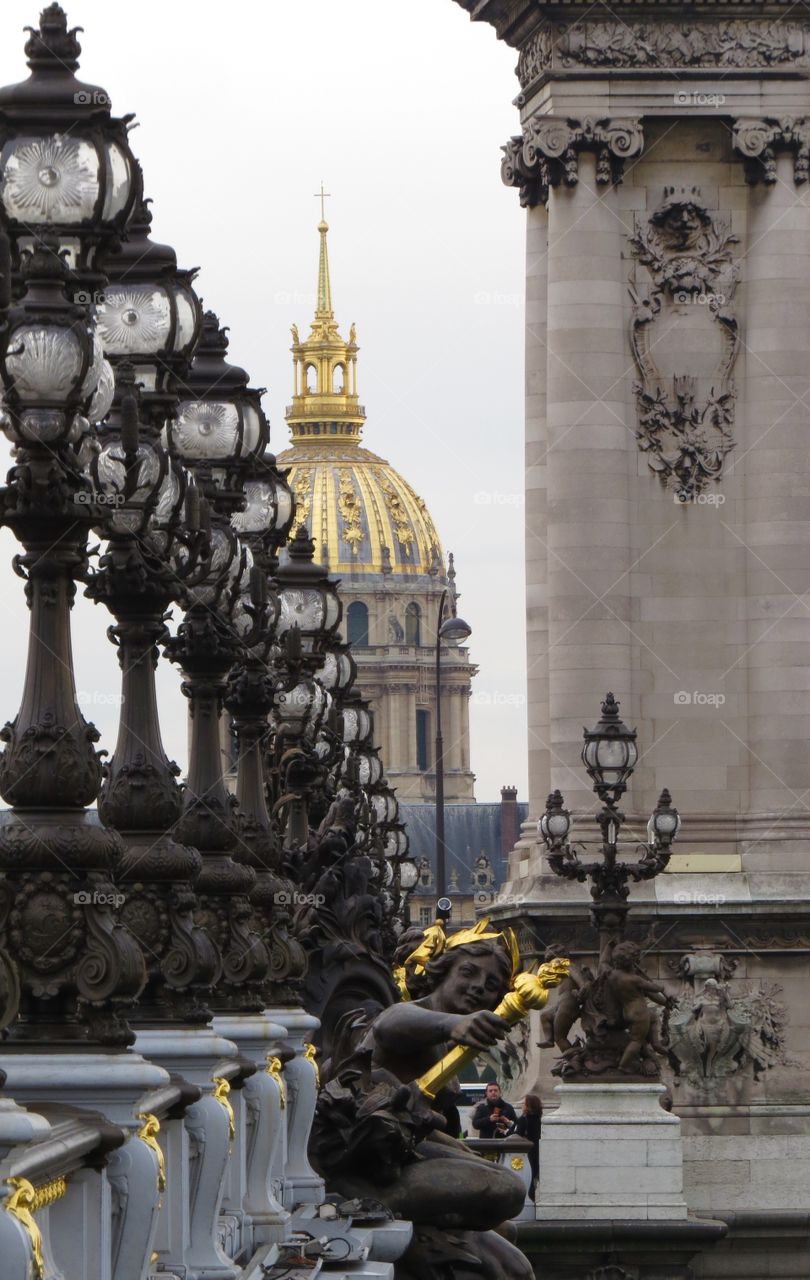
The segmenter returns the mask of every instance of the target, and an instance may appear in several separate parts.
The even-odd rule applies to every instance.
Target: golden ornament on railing
[[[136,1136],[152,1150],[156,1157],[158,1168],[157,1183],[158,1191],[163,1192],[166,1187],[166,1174],[164,1153],[157,1140],[157,1135],[160,1131],[160,1122],[153,1113],[138,1113],[137,1118],[143,1122]]]
[[[223,1077],[215,1077],[213,1081],[215,1085],[213,1095],[223,1107],[228,1115],[229,1127],[229,1138],[233,1139],[235,1135],[235,1117],[233,1107],[230,1101],[231,1086],[228,1080]]]
[[[549,991],[568,975],[570,967],[570,960],[559,958],[541,965],[536,973],[529,971],[518,973],[514,979],[512,987],[493,1011],[511,1026],[517,1025],[532,1009],[542,1009],[547,1002]],[[422,1093],[431,1099],[435,1098],[441,1089],[466,1065],[475,1059],[480,1050],[467,1045],[458,1045],[442,1058],[421,1077],[416,1082]]]
[[[317,1060],[317,1050],[315,1045],[311,1043],[304,1043],[304,1058],[311,1063],[314,1069],[315,1074],[316,1086],[320,1088],[320,1069]]]
[[[283,1066],[281,1059],[277,1056],[268,1053],[266,1060],[267,1062],[266,1071],[274,1080],[278,1086],[279,1090],[279,1101],[280,1109],[285,1109],[287,1100],[286,1083],[282,1074]]]
[[[36,1200],[36,1192],[29,1180],[21,1178],[6,1178],[6,1184],[12,1188],[12,1193],[6,1200],[3,1206],[7,1212],[16,1218],[29,1237],[32,1253],[32,1264],[35,1280],[44,1280],[45,1268],[42,1246],[42,1233],[33,1216]]]

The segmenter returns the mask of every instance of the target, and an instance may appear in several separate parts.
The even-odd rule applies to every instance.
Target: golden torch
[[[561,982],[569,973],[570,963],[569,959],[557,958],[540,966],[537,972],[525,971],[517,974],[510,989],[494,1011],[511,1026],[517,1025],[532,1009],[541,1010],[547,1002],[550,990]],[[472,1046],[457,1045],[417,1080],[416,1084],[427,1098],[434,1099],[439,1092],[458,1072],[462,1067],[474,1059],[480,1051]]]

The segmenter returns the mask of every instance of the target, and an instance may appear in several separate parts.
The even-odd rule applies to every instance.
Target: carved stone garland
[[[537,113],[526,121],[522,135],[514,137],[502,148],[504,155],[500,172],[505,185],[519,187],[522,206],[531,206],[548,201],[548,189],[562,183],[572,187],[578,183],[578,156],[581,151],[594,151],[597,157],[596,180],[599,185],[618,184],[622,179],[624,162],[641,154],[644,139],[640,120],[634,119],[585,118],[581,120],[556,118]]]
[[[583,20],[565,24],[540,26],[521,49],[516,72],[522,87],[526,88],[547,70],[578,67],[631,68],[732,68],[804,67],[810,65],[810,23],[798,21],[788,22],[765,18],[678,22],[672,21],[652,22],[621,17],[600,19]]]
[[[630,287],[634,305],[631,326],[631,344],[640,379],[634,386],[638,417],[636,434],[639,446],[666,488],[674,490],[683,502],[692,499],[721,475],[726,456],[734,447],[733,433],[735,390],[731,376],[740,344],[733,300],[739,273],[731,253],[737,238],[729,233],[727,220],[709,212],[698,190],[666,188],[662,202],[647,223],[638,219],[630,244],[636,260],[648,269],[649,282]],[[668,388],[655,360],[655,328],[663,314],[683,304],[704,302],[697,315],[706,311],[721,331],[721,356],[710,389],[701,397],[697,378],[686,372],[675,374]]]

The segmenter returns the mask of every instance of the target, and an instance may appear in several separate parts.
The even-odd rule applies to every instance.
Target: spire
[[[302,341],[296,324],[292,325],[294,369],[293,401],[285,413],[294,442],[320,443],[325,435],[349,443],[358,444],[366,412],[358,400],[356,362],[358,349],[354,323],[350,328],[348,342],[341,336],[333,310],[327,240],[329,227],[324,216],[324,201],[329,195],[322,185],[316,196],[321,202],[321,217],[318,227],[320,242],[316,309],[309,336]]]
[[[331,320],[333,316],[329,270],[327,236],[329,228],[325,218],[324,200],[330,197],[330,193],[326,193],[321,181],[320,192],[315,194],[321,203],[321,219],[318,226],[320,237],[320,246],[318,278],[316,319]]]
[[[328,225],[323,219],[319,224],[318,228],[320,235],[320,248],[318,278],[317,305],[316,315],[318,319],[330,321],[333,317],[329,271],[327,240]]]

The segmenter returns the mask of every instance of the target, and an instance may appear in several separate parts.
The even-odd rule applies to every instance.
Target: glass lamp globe
[[[563,808],[562,794],[556,790],[548,799],[546,810],[539,822],[540,832],[547,844],[552,847],[559,847],[567,838],[570,828],[570,817],[568,811]]]
[[[404,859],[399,865],[398,869],[400,886],[404,890],[410,890],[416,887],[419,877],[419,872],[415,863],[408,859]]]
[[[619,718],[619,705],[609,692],[601,707],[602,717],[594,729],[584,731],[585,742],[582,753],[582,760],[600,798],[615,803],[626,790],[626,782],[636,765],[638,754],[635,730],[630,730]]]
[[[0,89],[0,194],[9,231],[19,251],[37,242],[37,228],[47,227],[56,234],[75,271],[97,273],[97,253],[113,243],[125,227],[139,191],[139,175],[127,138],[129,118],[113,119],[108,95],[99,87],[81,83],[76,77],[81,49],[76,34],[78,27],[68,32],[66,16],[58,4],[52,4],[41,13],[39,30],[30,29],[25,49],[31,76],[26,81]]]

